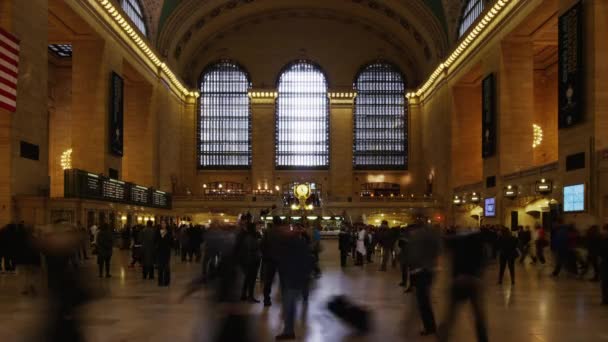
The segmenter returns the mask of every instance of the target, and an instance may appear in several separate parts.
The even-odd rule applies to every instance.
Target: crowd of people
[[[260,278],[264,307],[272,306],[272,291],[275,278],[279,279],[283,317],[283,331],[275,339],[286,340],[295,339],[295,313],[298,300],[307,303],[312,281],[322,275],[319,262],[322,246],[319,222],[285,221],[276,216],[271,224],[262,224],[247,212],[233,225],[213,221],[208,227],[186,224],[178,226],[169,222],[151,223],[114,232],[107,223],[86,229],[79,224],[71,225],[62,221],[49,226],[29,227],[22,223],[8,225],[0,229],[0,272],[11,274],[17,269],[24,275],[23,294],[36,295],[32,274],[43,262],[47,263],[50,290],[54,288],[58,312],[63,315],[70,312],[81,299],[74,301],[73,294],[84,292],[74,273],[90,254],[96,255],[99,277],[111,278],[111,266],[114,247],[131,248],[131,268],[140,265],[143,279],[158,279],[158,286],[169,286],[171,282],[170,260],[172,255],[178,256],[182,262],[201,262],[201,272],[186,289],[184,298],[205,285],[215,290],[217,301],[259,303],[256,293],[256,281]],[[602,304],[608,304],[608,227],[591,226],[582,236],[574,226],[557,221],[549,231],[540,226],[511,229],[499,226],[483,226],[478,229],[465,229],[450,227],[444,230],[424,224],[390,228],[384,220],[379,227],[356,223],[343,222],[338,238],[341,266],[346,268],[351,261],[357,267],[369,266],[379,259],[378,271],[386,272],[390,266],[401,269],[401,283],[406,293],[414,292],[422,327],[422,336],[436,334],[442,342],[449,339],[457,307],[468,300],[472,303],[478,341],[487,341],[486,320],[483,307],[481,279],[484,267],[495,259],[498,264],[498,284],[502,284],[507,268],[511,285],[515,284],[515,266],[526,262],[543,265],[548,261],[546,249],[550,249],[555,266],[551,275],[558,278],[563,269],[574,277],[585,278],[591,270],[591,281],[601,281]],[[444,246],[451,264],[450,300],[446,316],[437,325],[430,297],[438,258]],[[68,300],[69,305],[62,304],[62,300]],[[231,328],[222,333],[230,335]]]

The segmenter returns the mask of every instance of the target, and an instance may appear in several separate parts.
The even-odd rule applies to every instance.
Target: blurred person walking
[[[535,256],[533,259],[533,263],[536,263],[537,260],[544,265],[546,261],[545,259],[544,252],[545,247],[548,245],[544,228],[540,225],[536,225],[534,235],[535,252]]]
[[[519,249],[521,252],[520,261],[519,259],[520,264],[523,264],[526,258],[530,256],[530,245],[532,238],[529,225],[525,227],[519,226],[518,237]]]
[[[356,256],[357,254],[355,266],[356,265],[362,267],[364,263],[364,257],[366,256],[367,252],[366,243],[366,239],[367,235],[364,226],[360,226],[357,234],[356,249]]]
[[[585,246],[587,250],[587,255],[581,274],[583,278],[591,267],[593,270],[593,277],[589,280],[594,281],[600,281],[600,271],[599,267],[602,239],[602,238],[599,226],[593,224],[587,231],[585,238]]]
[[[471,302],[475,324],[477,339],[480,342],[488,342],[487,325],[483,305],[482,273],[485,261],[484,244],[484,235],[480,232],[471,232],[469,233],[459,233],[446,239],[446,246],[451,252],[452,270],[451,274],[452,282],[450,290],[450,300],[445,318],[439,328],[439,341],[448,341],[456,317],[456,313],[459,306],[469,301]]]
[[[297,300],[303,293],[310,278],[310,275],[313,270],[313,261],[309,245],[303,237],[294,230],[287,232],[285,237],[281,240],[282,247],[278,263],[278,269],[280,278],[283,321],[284,324],[283,331],[280,335],[276,336],[276,340],[291,340],[295,339],[295,320]]]
[[[408,261],[411,267],[410,272],[416,292],[416,300],[418,309],[423,325],[423,329],[420,333],[421,337],[436,333],[436,324],[430,298],[430,293],[433,281],[436,265],[440,250],[440,241],[438,232],[430,227],[426,226],[408,228],[411,230],[410,244],[408,246]]]

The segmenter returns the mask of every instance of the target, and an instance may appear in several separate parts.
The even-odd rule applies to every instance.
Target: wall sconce
[[[541,145],[541,144],[543,140],[543,131],[541,127],[539,125],[533,124],[533,143],[532,147],[535,148]]]
[[[549,181],[543,178],[539,181],[536,182],[535,189],[537,193],[545,194],[547,193],[551,193],[553,189],[552,181]]]
[[[517,187],[510,185],[508,185],[504,190],[504,197],[509,198],[513,198],[517,197]]]
[[[71,159],[72,151],[74,151],[70,148],[62,153],[60,160],[61,165],[63,170],[71,169],[72,167],[72,157]]]
[[[475,192],[473,192],[471,196],[471,199],[470,199],[472,203],[477,204],[480,202],[480,196]]]
[[[463,200],[458,196],[454,196],[453,203],[455,205],[461,205],[463,202]]]

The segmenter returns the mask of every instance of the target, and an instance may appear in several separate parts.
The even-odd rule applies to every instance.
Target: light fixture
[[[310,220],[315,220],[319,217],[315,216],[307,216],[307,219]]]
[[[541,144],[543,140],[543,131],[541,127],[539,125],[533,124],[533,142],[532,147],[535,148],[541,145]]]
[[[277,185],[276,184],[275,189],[276,191],[280,191],[280,187]]]
[[[72,167],[72,157],[71,159],[72,151],[74,151],[70,148],[62,153],[60,161],[61,165],[63,170],[71,169]]]
[[[331,220],[331,216],[323,216],[322,219],[325,220]]]

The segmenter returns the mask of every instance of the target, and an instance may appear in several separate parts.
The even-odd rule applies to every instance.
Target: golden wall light
[[[537,124],[533,124],[533,142],[532,147],[535,148],[541,145],[543,140],[543,132],[542,128],[538,125]]]
[[[63,170],[71,169],[72,167],[72,160],[71,156],[73,151],[71,148],[62,153],[60,160],[60,164],[61,164]]]

